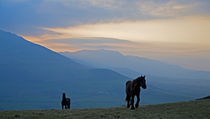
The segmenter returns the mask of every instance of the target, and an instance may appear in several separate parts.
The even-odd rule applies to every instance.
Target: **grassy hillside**
[[[107,119],[210,119],[210,99],[205,99],[207,100],[201,100],[185,102],[175,103],[166,104],[152,105],[143,106],[139,108],[136,110],[131,110],[124,108],[126,107],[107,108],[101,109],[103,108],[95,109],[83,109],[61,110],[48,110],[26,111],[0,111],[0,119],[100,119],[98,118]]]

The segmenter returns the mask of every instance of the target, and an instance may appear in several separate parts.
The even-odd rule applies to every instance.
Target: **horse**
[[[62,109],[66,108],[64,109],[70,109],[70,105],[71,104],[70,100],[71,102],[70,98],[66,98],[66,96],[64,92],[63,94],[61,104],[62,105]]]
[[[141,76],[135,79],[136,80],[128,81],[126,83],[126,94],[127,108],[130,108],[131,105],[131,109],[135,109],[134,106],[134,99],[135,95],[137,97],[137,101],[135,105],[136,108],[138,108],[140,100],[140,94],[141,88],[140,88],[141,86],[144,90],[145,89],[147,88],[146,83],[145,76]]]

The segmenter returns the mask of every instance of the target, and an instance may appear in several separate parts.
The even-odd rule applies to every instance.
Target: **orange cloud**
[[[174,42],[193,43],[202,44],[202,41],[206,41],[206,42],[210,43],[208,40],[210,38],[210,34],[206,31],[210,31],[210,17],[182,17],[184,18],[170,19],[159,20],[139,21],[134,21],[114,22],[104,23],[88,24],[70,27],[64,28],[43,28],[46,30],[65,35],[69,35],[73,38],[84,37],[106,37],[120,39],[124,39],[137,42],[145,41],[146,42]]]

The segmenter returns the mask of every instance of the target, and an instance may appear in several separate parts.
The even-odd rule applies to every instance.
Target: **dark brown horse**
[[[131,105],[131,109],[135,109],[134,106],[134,97],[137,96],[137,101],[135,105],[136,108],[138,108],[140,100],[140,92],[141,88],[140,87],[142,87],[144,89],[146,89],[146,83],[145,76],[141,76],[132,81],[127,81],[126,84],[126,94],[127,108],[130,108]]]
[[[64,109],[70,109],[70,103],[71,105],[70,98],[66,98],[66,96],[64,92],[63,94],[61,104],[62,105],[62,109],[66,108]]]

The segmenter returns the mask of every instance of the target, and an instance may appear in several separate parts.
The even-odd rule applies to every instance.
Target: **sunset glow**
[[[38,2],[39,6],[33,5],[37,7],[33,14],[38,17],[31,19],[28,23],[22,22],[14,25],[24,24],[19,28],[23,28],[22,32],[18,29],[15,31],[15,25],[11,26],[16,33],[20,35],[28,40],[41,45],[58,52],[63,51],[68,51],[72,52],[87,49],[101,49],[116,50],[126,55],[132,55],[156,59],[170,63],[180,65],[186,68],[201,70],[206,70],[210,71],[210,54],[209,56],[210,48],[210,24],[209,1],[174,1],[170,0],[164,1],[142,1],[144,0],[130,2],[126,0],[119,0],[121,1],[111,0],[107,1],[103,0],[89,0],[85,1],[79,0],[68,1],[64,0],[62,1],[56,0],[52,1],[44,0],[42,2]],[[18,4],[29,3],[29,1],[21,0],[15,1],[11,0],[7,4]],[[22,14],[28,14],[24,9]],[[4,24],[6,29],[11,28]],[[33,20],[37,18],[39,22]],[[6,23],[8,21],[2,21],[2,23]],[[114,40],[108,40],[110,39],[116,39]]]

